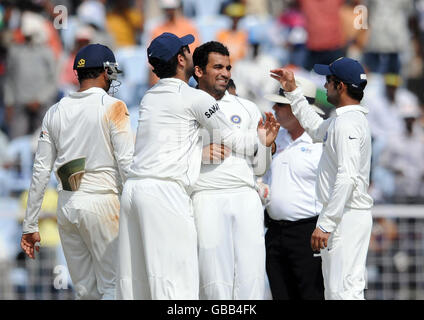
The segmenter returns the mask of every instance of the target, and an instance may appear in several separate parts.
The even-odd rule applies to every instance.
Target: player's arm
[[[285,91],[285,96],[290,102],[291,108],[293,113],[299,121],[300,124],[311,137],[314,142],[323,142],[324,137],[330,123],[330,121],[323,120],[313,109],[309,104],[302,92],[301,89],[296,86],[294,75],[292,71],[282,68],[271,70],[271,77],[279,81],[281,86]]]
[[[256,130],[251,130],[247,132],[234,129],[230,122],[226,118],[224,113],[220,109],[219,105],[212,96],[199,90],[199,93],[195,102],[192,106],[192,111],[195,118],[208,132],[213,137],[214,133],[220,135],[222,143],[237,153],[252,156],[257,152],[258,144],[262,143],[266,144],[267,142],[272,143],[272,141],[269,141],[272,130],[276,120],[268,113],[266,121],[258,126],[258,129],[264,128],[265,132],[263,136],[264,140],[260,141]]]
[[[118,164],[118,167],[123,184],[126,180],[128,175],[129,168],[131,164],[134,151],[134,136],[131,129],[129,112],[125,103],[121,101],[118,101],[109,107],[107,114],[107,118],[109,123],[110,133],[114,156]]]
[[[358,125],[355,126],[352,122],[346,121],[343,119],[337,119],[335,127],[335,146],[337,154],[337,173],[335,182],[330,193],[329,201],[320,214],[318,219],[317,226],[324,232],[334,232],[342,217],[344,208],[346,203],[351,196],[353,191],[357,186],[360,173],[360,158],[361,154],[360,149],[361,142],[364,138]]]
[[[24,251],[30,258],[34,259],[34,247],[38,252],[38,247],[35,247],[36,243],[41,241],[40,240],[38,225],[38,218],[45,190],[49,182],[54,163],[56,159],[56,149],[49,132],[47,128],[47,119],[49,114],[48,112],[44,118],[34,162],[32,179],[28,195],[27,206],[23,223],[23,232],[21,242],[21,246]]]

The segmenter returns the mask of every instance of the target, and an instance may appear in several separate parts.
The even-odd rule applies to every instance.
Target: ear
[[[184,55],[180,54],[177,55],[177,60],[179,65],[184,66],[186,62],[185,60],[186,60]]]
[[[194,69],[194,74],[199,78],[201,78],[203,75],[203,71],[199,66],[195,66]]]

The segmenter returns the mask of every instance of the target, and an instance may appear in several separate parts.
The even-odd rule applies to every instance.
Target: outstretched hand
[[[39,232],[35,232],[33,233],[23,234],[21,240],[21,247],[26,254],[29,258],[33,259],[35,258],[34,251],[34,247],[37,252],[39,252],[39,242],[41,241],[40,237]]]
[[[285,91],[290,92],[296,89],[297,88],[295,80],[294,74],[291,70],[283,68],[277,68],[269,71],[271,72],[270,76],[280,82],[281,87],[285,90]]]
[[[257,129],[258,131],[258,135],[261,143],[266,146],[269,147],[272,145],[276,138],[278,134],[280,126],[271,112],[265,112],[265,117],[266,115],[265,121],[261,118],[258,125]]]

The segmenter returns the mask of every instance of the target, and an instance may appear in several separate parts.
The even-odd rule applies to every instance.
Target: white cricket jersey
[[[350,105],[337,108],[334,116],[324,120],[311,108],[302,93],[301,89],[297,89],[291,92],[286,92],[286,97],[290,100],[293,113],[297,118],[302,126],[315,142],[323,142],[323,152],[319,163],[316,190],[318,199],[323,203],[323,209],[319,217],[317,225],[326,232],[333,232],[340,222],[344,208],[371,210],[374,201],[368,193],[371,156],[371,135],[366,116],[368,109],[360,105]]]
[[[246,186],[254,188],[256,181],[254,168],[263,168],[260,175],[264,174],[271,161],[271,148],[267,148],[260,144],[257,156],[248,156],[234,152],[219,164],[208,164],[202,163],[200,174],[193,189],[195,192],[204,190],[227,189],[236,188]],[[231,94],[226,91],[224,96],[218,102],[220,109],[225,115],[227,119],[232,125],[234,129],[242,133],[256,132],[261,115],[258,107],[254,103]],[[216,134],[212,137],[204,130],[201,131],[204,147],[214,142],[220,142]]]
[[[316,197],[315,188],[319,161],[322,153],[322,143],[313,143],[309,135],[305,132],[299,137],[294,142],[286,129],[281,129],[276,139],[276,153],[274,154],[270,169],[264,177],[264,182],[270,186],[270,201],[266,211],[273,220],[281,220],[296,221],[302,219],[310,218],[318,215],[322,209],[322,205]]]
[[[232,126],[228,121],[214,98],[204,91],[192,88],[185,82],[176,78],[165,78],[159,80],[155,86],[148,90],[141,101],[135,147],[134,158],[130,168],[130,178],[151,178],[173,180],[189,191],[196,181],[200,171],[202,152],[202,141],[199,135],[200,126],[211,132],[219,130],[221,132],[222,142],[238,153],[254,154],[258,146],[258,140],[256,132],[249,134],[242,134],[234,130]]]
[[[49,109],[44,117],[33,168],[33,176],[29,192],[26,216],[23,225],[23,232],[28,233],[38,231],[38,215],[42,202],[45,189],[50,179],[51,171],[53,169],[58,179],[58,191],[62,190],[62,184],[57,172],[58,168],[72,160],[85,157],[85,169],[78,190],[90,193],[121,193],[123,183],[126,179],[134,148],[134,139],[130,126],[129,114],[125,103],[108,95],[102,88],[93,87],[82,92],[74,92],[63,98]]]

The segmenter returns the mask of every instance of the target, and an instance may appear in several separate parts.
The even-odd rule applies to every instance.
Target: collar
[[[76,92],[72,92],[68,95],[71,97],[78,98],[85,97],[92,94],[96,93],[107,94],[106,91],[99,87],[92,87],[88,89],[80,92],[74,91]]]
[[[232,101],[230,100],[236,96],[231,95],[227,90],[226,90],[223,97],[219,100],[217,100],[218,102],[221,101]]]
[[[178,85],[182,84],[189,85],[186,82],[180,79],[172,77],[168,78],[165,78],[159,79],[158,84],[174,84]]]
[[[337,116],[339,116],[344,113],[351,111],[358,111],[363,113],[366,114],[369,112],[367,108],[363,106],[359,105],[349,105],[337,108],[336,107],[336,112]]]

